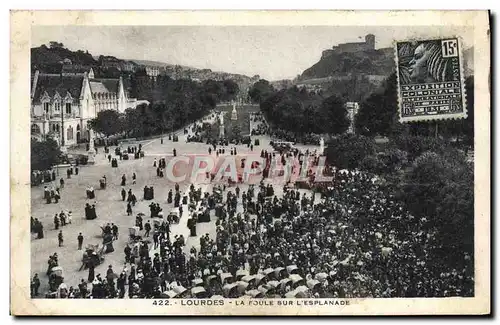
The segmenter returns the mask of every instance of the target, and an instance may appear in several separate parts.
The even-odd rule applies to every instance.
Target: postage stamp
[[[488,11],[427,12],[299,11],[16,11],[11,13],[11,293],[11,314],[18,315],[390,315],[490,314],[490,64]],[[438,128],[435,120],[446,120],[446,127]]]
[[[400,117],[400,122],[453,119],[462,119],[467,117],[464,70],[463,72],[461,47],[459,37],[430,40],[396,42],[396,64],[398,80],[398,86]]]

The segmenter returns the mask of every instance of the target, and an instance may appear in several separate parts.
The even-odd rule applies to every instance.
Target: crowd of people
[[[329,166],[328,171],[334,181],[314,187],[314,191],[301,191],[292,183],[286,183],[280,192],[268,182],[265,168],[262,182],[256,186],[250,185],[244,190],[229,181],[227,187],[213,186],[212,191],[204,193],[193,184],[183,195],[177,183],[168,193],[167,202],[180,209],[179,219],[184,205],[189,205],[189,219],[181,221],[181,226],[190,228],[190,236],[197,236],[196,223],[209,222],[215,215],[215,232],[199,235],[199,243],[186,250],[186,238],[181,234],[172,234],[171,218],[164,218],[160,204],[153,202],[149,204],[151,220],[143,221],[144,213],[138,213],[132,223],[138,229],[124,249],[123,267],[117,273],[110,264],[105,277],[94,273],[94,267],[89,268],[89,276],[74,287],[59,283],[57,296],[61,298],[152,298],[194,298],[217,297],[233,298],[247,296],[256,298],[293,297],[327,298],[402,297],[445,297],[474,295],[474,257],[464,253],[461,263],[451,266],[435,258],[433,253],[440,242],[432,223],[424,218],[416,218],[407,212],[403,204],[386,188],[381,186],[373,175],[356,171],[338,171]],[[262,150],[261,155],[265,160],[267,168],[274,157],[284,163],[287,157],[296,157],[300,160],[313,153],[296,150],[275,152]],[[318,139],[308,135],[299,139],[295,135],[288,137],[287,132],[278,130],[272,133],[293,142],[308,142],[317,144]],[[130,188],[127,193],[122,186],[121,195],[123,201],[127,200],[127,214],[131,215],[137,199]],[[44,238],[42,224],[32,217],[32,231]],[[95,205],[87,204],[85,210],[86,219],[96,218]],[[145,186],[143,200],[154,200],[154,188]],[[58,256],[50,256],[48,275],[58,264]],[[37,274],[32,280],[32,295],[40,286]],[[165,159],[152,163],[156,170],[165,168]],[[113,227],[109,226],[107,241],[113,241],[115,234]],[[224,154],[223,148],[212,147],[214,152]],[[121,185],[126,187],[126,175],[122,175]],[[310,169],[307,174],[313,180],[313,173]],[[315,158],[311,168],[319,162]]]
[[[312,133],[302,134],[297,134],[293,132],[281,129],[271,129],[268,134],[273,138],[275,138],[296,143],[315,145],[318,145],[321,138],[321,136],[317,134]]]
[[[224,201],[217,195],[216,234],[213,238],[209,234],[201,235],[199,250],[193,246],[189,253],[183,250],[185,239],[179,236],[171,238],[169,226],[166,220],[145,230],[148,236],[152,230],[155,247],[159,246],[159,252],[151,254],[148,240],[136,242],[138,255],[130,247],[125,249],[126,268],[117,277],[120,283],[107,279],[98,279],[99,285],[107,288],[102,298],[123,297],[125,293],[124,285],[128,283],[128,294],[130,298],[187,297],[238,297],[246,294],[256,297],[339,297],[343,298],[370,297],[424,297],[473,296],[473,257],[464,255],[463,269],[452,269],[431,258],[430,249],[439,242],[427,220],[413,218],[395,198],[382,190],[372,176],[357,172],[340,172],[335,175],[334,183],[317,198],[315,194],[307,195],[285,185],[282,197],[276,196],[272,186],[262,184],[237,193],[229,187]],[[204,195],[190,195],[190,200],[200,201],[203,213],[216,205],[208,203],[216,197],[215,191]],[[197,220],[197,212],[191,211],[193,220]],[[191,186],[189,193],[198,191]]]

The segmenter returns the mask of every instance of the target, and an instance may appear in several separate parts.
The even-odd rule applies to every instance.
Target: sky
[[[472,30],[441,27],[393,27],[368,26],[364,27],[330,26],[33,26],[32,31],[32,48],[54,41],[62,42],[69,50],[87,50],[93,55],[111,55],[123,59],[149,60],[226,72],[243,74],[249,76],[257,75],[268,80],[292,79],[320,60],[322,51],[340,43],[364,41],[364,36],[370,33],[376,36],[376,48],[392,47],[394,40],[404,40],[430,37],[435,39],[438,34],[446,37],[460,35],[463,39],[465,49],[473,45]]]

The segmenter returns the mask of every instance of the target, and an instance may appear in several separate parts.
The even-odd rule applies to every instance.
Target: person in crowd
[[[119,230],[117,225],[113,223],[112,222],[112,226],[113,240],[117,240],[118,238]]]
[[[127,201],[127,206],[126,210],[127,216],[133,215],[131,214],[133,213],[132,208],[131,201],[129,201],[128,203]]]
[[[81,232],[80,232],[77,238],[78,244],[78,250],[82,250],[82,247],[84,238]]]
[[[59,247],[62,247],[63,245],[63,235],[62,230],[60,230],[58,236],[58,243]]]
[[[145,237],[149,237],[151,229],[151,225],[149,221],[148,220],[144,226],[145,233]]]
[[[56,213],[54,217],[54,226],[55,230],[59,230],[60,220],[59,215]]]
[[[31,297],[34,298],[38,296],[39,295],[40,281],[39,276],[38,278],[38,273],[35,273],[31,281]]]

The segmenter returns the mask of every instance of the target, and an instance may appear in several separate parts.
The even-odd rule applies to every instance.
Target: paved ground
[[[191,154],[208,154],[208,145],[199,143],[187,143],[181,130],[178,144],[166,139],[162,145],[159,138],[142,142],[146,157],[137,160],[119,161],[119,168],[111,168],[101,147],[94,166],[81,166],[79,175],[73,175],[71,179],[66,179],[65,173],[57,178],[65,177],[65,186],[61,191],[61,199],[58,204],[46,204],[43,198],[43,186],[33,187],[31,193],[31,206],[32,216],[39,219],[44,226],[45,238],[36,240],[34,234],[31,241],[31,274],[38,273],[41,280],[40,292],[45,293],[48,287],[48,279],[45,274],[49,255],[58,252],[59,263],[64,269],[65,282],[70,286],[76,286],[83,279],[87,279],[88,271],[79,271],[83,251],[77,251],[77,236],[80,231],[84,237],[84,244],[98,244],[102,242],[100,226],[108,222],[118,225],[120,234],[118,239],[114,244],[115,252],[105,255],[105,262],[96,268],[96,273],[105,276],[108,265],[113,265],[114,272],[120,272],[124,262],[123,250],[128,239],[128,228],[134,226],[137,213],[141,212],[146,214],[145,223],[149,218],[149,205],[152,201],[143,201],[143,189],[145,185],[154,186],[155,202],[159,203],[166,214],[173,208],[173,204],[166,204],[168,190],[174,189],[174,184],[163,178],[157,177],[153,162],[155,158],[165,157],[168,162],[172,157],[172,152],[175,147],[178,155]],[[71,224],[61,228],[64,236],[64,247],[58,247],[57,232],[54,228],[53,215],[62,211],[72,211],[73,218]],[[138,199],[132,216],[126,215],[126,202],[121,201],[120,192],[121,188],[120,183],[123,173],[127,176],[126,190],[131,189]],[[199,245],[199,237],[188,237],[189,231],[186,225],[187,214],[181,218],[180,224],[172,227],[172,235],[181,234],[188,238],[186,250]],[[207,234],[215,235],[215,217],[211,222],[198,224],[197,235]],[[87,221],[84,217],[84,203],[95,203],[98,219]],[[259,136],[261,145],[253,149],[257,155],[263,149],[270,149],[268,136]],[[85,191],[88,185],[96,189],[96,200],[87,200]],[[99,180],[104,174],[108,179],[107,189],[99,190]],[[239,154],[249,153],[249,148],[240,144],[237,148]],[[181,191],[186,191],[190,184],[187,180],[180,184]],[[198,184],[196,187],[202,186],[204,191],[212,191],[211,186]],[[134,171],[137,176],[137,184],[132,185],[131,181]],[[281,192],[281,186],[275,186],[277,194]],[[110,152],[114,154],[114,147],[110,147]],[[245,191],[247,187],[243,185],[241,189]]]

